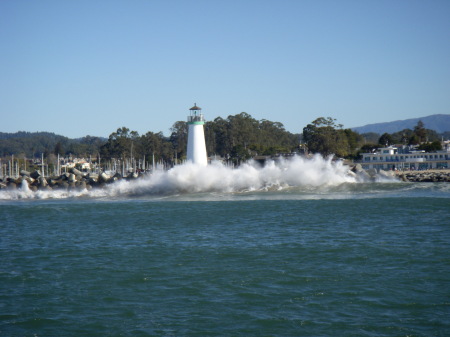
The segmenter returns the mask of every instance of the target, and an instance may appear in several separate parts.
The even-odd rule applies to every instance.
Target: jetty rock
[[[399,176],[402,181],[409,182],[450,182],[450,170],[429,170],[427,171],[402,171],[396,172],[396,175]]]
[[[77,176],[78,177],[84,177],[88,174],[82,172],[75,168],[70,168],[69,171],[69,173],[71,173]]]
[[[101,183],[106,183],[110,181],[111,178],[112,177],[104,172],[101,172],[98,177],[98,182]]]
[[[40,170],[37,170],[33,171],[30,175],[30,177],[34,179],[38,179],[41,175],[42,176],[41,172]]]
[[[25,170],[21,170],[20,173],[20,174],[22,177],[25,176],[30,177],[30,172]]]
[[[369,180],[373,179],[369,174],[369,173],[364,170],[361,164],[356,164],[351,170],[351,172],[355,173],[357,177],[361,178],[363,180]]]

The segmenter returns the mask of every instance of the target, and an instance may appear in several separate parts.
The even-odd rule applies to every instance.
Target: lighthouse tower
[[[187,155],[187,160],[199,165],[206,166],[207,164],[207,157],[205,139],[204,134],[204,130],[203,126],[205,122],[203,114],[201,112],[201,108],[196,105],[196,102],[190,110],[190,114],[188,117],[188,132]]]

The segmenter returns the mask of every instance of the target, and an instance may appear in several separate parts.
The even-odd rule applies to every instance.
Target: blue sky
[[[256,119],[266,119],[283,123],[286,129],[294,133],[301,133],[304,126],[318,117],[332,117],[347,127],[440,114],[450,114],[450,1],[381,0],[335,1],[251,1],[217,0],[201,1],[150,0],[116,1],[85,0],[71,1],[22,1],[2,0],[0,7],[0,132],[47,131],[73,138],[89,135],[106,137],[120,127],[125,126],[142,134],[151,131],[170,135],[170,128],[176,121],[185,120],[190,108],[195,102],[202,108],[207,120],[246,112]]]

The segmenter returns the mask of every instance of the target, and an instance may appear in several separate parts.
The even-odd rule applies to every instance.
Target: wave
[[[332,193],[338,188],[339,193],[356,189],[347,187],[370,182],[392,183],[398,182],[397,178],[379,175],[374,179],[369,177],[366,172],[354,173],[341,161],[336,161],[317,155],[311,158],[306,158],[298,156],[285,160],[269,161],[263,166],[255,162],[246,163],[237,168],[228,167],[219,162],[215,162],[207,166],[200,166],[189,163],[176,166],[169,170],[158,170],[143,178],[130,181],[123,180],[98,188],[79,190],[45,190],[31,191],[25,181],[18,190],[0,190],[0,200],[35,199],[92,198],[111,198],[127,196],[173,196],[203,193],[240,194],[255,192],[264,192],[288,194],[303,193]]]

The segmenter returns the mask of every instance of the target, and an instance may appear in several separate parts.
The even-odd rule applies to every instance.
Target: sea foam
[[[311,187],[336,186],[345,183],[355,183],[367,181],[363,175],[359,176],[350,171],[348,166],[343,165],[342,161],[336,161],[317,155],[310,158],[296,156],[292,158],[266,162],[264,166],[252,161],[235,168],[228,167],[219,162],[214,162],[207,166],[200,166],[189,163],[178,165],[168,170],[157,170],[143,178],[130,181],[122,180],[108,185],[102,188],[94,188],[90,190],[42,190],[34,192],[28,189],[26,182],[18,190],[0,190],[0,200],[23,199],[33,199],[92,197],[116,197],[130,195],[170,195],[190,193],[215,192],[229,193],[253,191],[280,190],[292,187]]]

